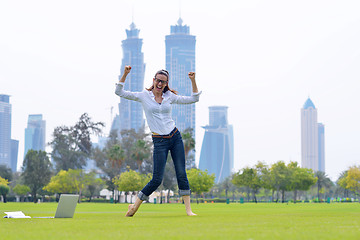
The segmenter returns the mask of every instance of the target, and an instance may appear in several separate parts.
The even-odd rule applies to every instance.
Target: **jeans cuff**
[[[190,195],[191,194],[191,190],[190,189],[188,190],[183,190],[179,189],[179,195],[182,196]]]
[[[138,198],[143,201],[147,201],[149,198],[149,196],[147,196],[142,192],[140,191],[138,195]]]

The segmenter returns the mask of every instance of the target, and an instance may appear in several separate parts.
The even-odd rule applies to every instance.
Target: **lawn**
[[[0,239],[114,239],[254,239],[360,239],[360,203],[337,203],[327,204],[303,203],[299,204],[251,203],[240,204],[236,203],[192,204],[193,210],[199,216],[189,217],[185,216],[184,204],[143,204],[137,214],[132,218],[123,217],[128,206],[124,204],[92,203],[82,203],[78,205],[73,219],[8,219],[0,218]],[[4,211],[21,211],[30,216],[50,216],[55,214],[56,203],[10,203],[0,203],[0,217],[4,216]]]

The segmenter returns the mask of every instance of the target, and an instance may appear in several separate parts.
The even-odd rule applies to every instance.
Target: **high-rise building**
[[[0,94],[0,165],[4,165],[9,168],[14,172],[16,171],[17,163],[18,141],[11,139],[11,121],[12,107],[10,103],[10,95]]]
[[[192,94],[192,88],[190,79],[188,77],[188,72],[195,71],[195,49],[196,37],[190,34],[190,29],[188,25],[183,25],[183,21],[180,17],[176,25],[171,26],[171,34],[166,36],[165,40],[166,46],[166,68],[169,72],[169,87],[177,91],[179,95],[186,95],[188,96]],[[172,117],[174,120],[178,129],[182,131],[188,128],[192,128],[193,132],[192,136],[195,138],[195,104],[183,105],[178,105],[176,104],[172,106]]]
[[[10,168],[11,166],[11,119],[12,107],[9,100],[11,96],[2,94],[1,96],[0,94],[0,165],[4,165]]]
[[[315,171],[325,171],[324,145],[324,124],[318,123],[317,116],[317,110],[314,104],[309,97],[301,110],[301,147],[302,157],[301,166],[305,168],[309,168]]]
[[[44,119],[43,121],[42,114],[35,114],[33,115],[29,115],[28,118],[28,122],[27,127],[25,130],[25,143],[24,154],[24,158],[29,150],[45,151],[45,143],[46,123]]]
[[[10,169],[11,167],[12,172],[16,172],[17,171],[18,159],[18,150],[19,142],[20,141],[11,139],[11,164]]]
[[[318,123],[318,170],[324,172],[325,172],[325,129],[324,124],[320,123]]]
[[[136,28],[135,24],[131,22],[130,29],[126,29],[127,39],[122,41],[123,56],[122,63],[120,71],[119,80],[123,73],[125,66],[129,65],[132,67],[131,72],[127,77],[124,87],[124,90],[136,92],[141,92],[144,88],[144,78],[145,70],[144,55],[142,49],[143,40],[139,38],[139,34],[140,30]],[[134,129],[138,131],[144,127],[144,122],[143,111],[141,103],[121,98],[118,105],[119,111],[119,115],[116,116],[113,121],[111,130],[117,130],[119,137],[122,130]]]
[[[210,106],[209,109],[209,125],[203,127],[205,130],[205,132],[200,155],[199,168],[202,170],[207,170],[210,174],[214,173],[216,178],[214,182],[219,183],[229,176],[230,176],[234,166],[234,154],[233,133],[233,129],[232,125],[228,125],[227,112],[228,107],[224,106]]]

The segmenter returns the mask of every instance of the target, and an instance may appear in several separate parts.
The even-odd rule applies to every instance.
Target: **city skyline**
[[[196,155],[198,160],[204,131],[200,128],[208,123],[208,106],[225,105],[229,107],[229,120],[234,126],[234,170],[253,165],[260,160],[270,165],[280,160],[301,162],[301,137],[299,109],[308,95],[322,109],[318,121],[326,123],[326,172],[334,181],[346,168],[359,163],[360,110],[358,106],[360,86],[359,80],[360,48],[359,15],[360,3],[356,1],[310,1],[292,2],[279,0],[238,2],[225,0],[221,4],[217,1],[199,2],[184,0],[181,6],[181,17],[196,36],[196,75],[198,87],[202,92],[200,100],[196,105]],[[2,26],[3,36],[0,40],[0,79],[1,93],[11,95],[12,111],[12,139],[19,139],[19,160],[24,154],[24,132],[28,114],[41,112],[48,123],[46,137],[50,141],[54,127],[65,125],[69,126],[75,123],[83,112],[87,112],[96,121],[104,121],[107,125],[103,133],[108,133],[111,126],[111,107],[116,107],[119,101],[114,92],[114,85],[118,80],[122,56],[121,41],[126,38],[126,31],[132,18],[141,32],[146,69],[144,86],[151,85],[154,72],[164,67],[165,52],[164,37],[169,34],[169,25],[175,25],[179,17],[179,8],[177,2],[156,0],[149,2],[141,0],[126,3],[111,0],[102,4],[84,1],[54,3],[40,0],[30,2],[21,0],[16,2],[5,1],[0,10],[0,20],[7,23]]]

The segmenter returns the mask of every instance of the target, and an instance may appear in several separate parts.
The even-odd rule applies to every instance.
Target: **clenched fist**
[[[124,72],[125,74],[129,74],[131,70],[131,66],[125,66]]]
[[[188,74],[189,78],[193,81],[195,81],[195,72],[189,72]]]

